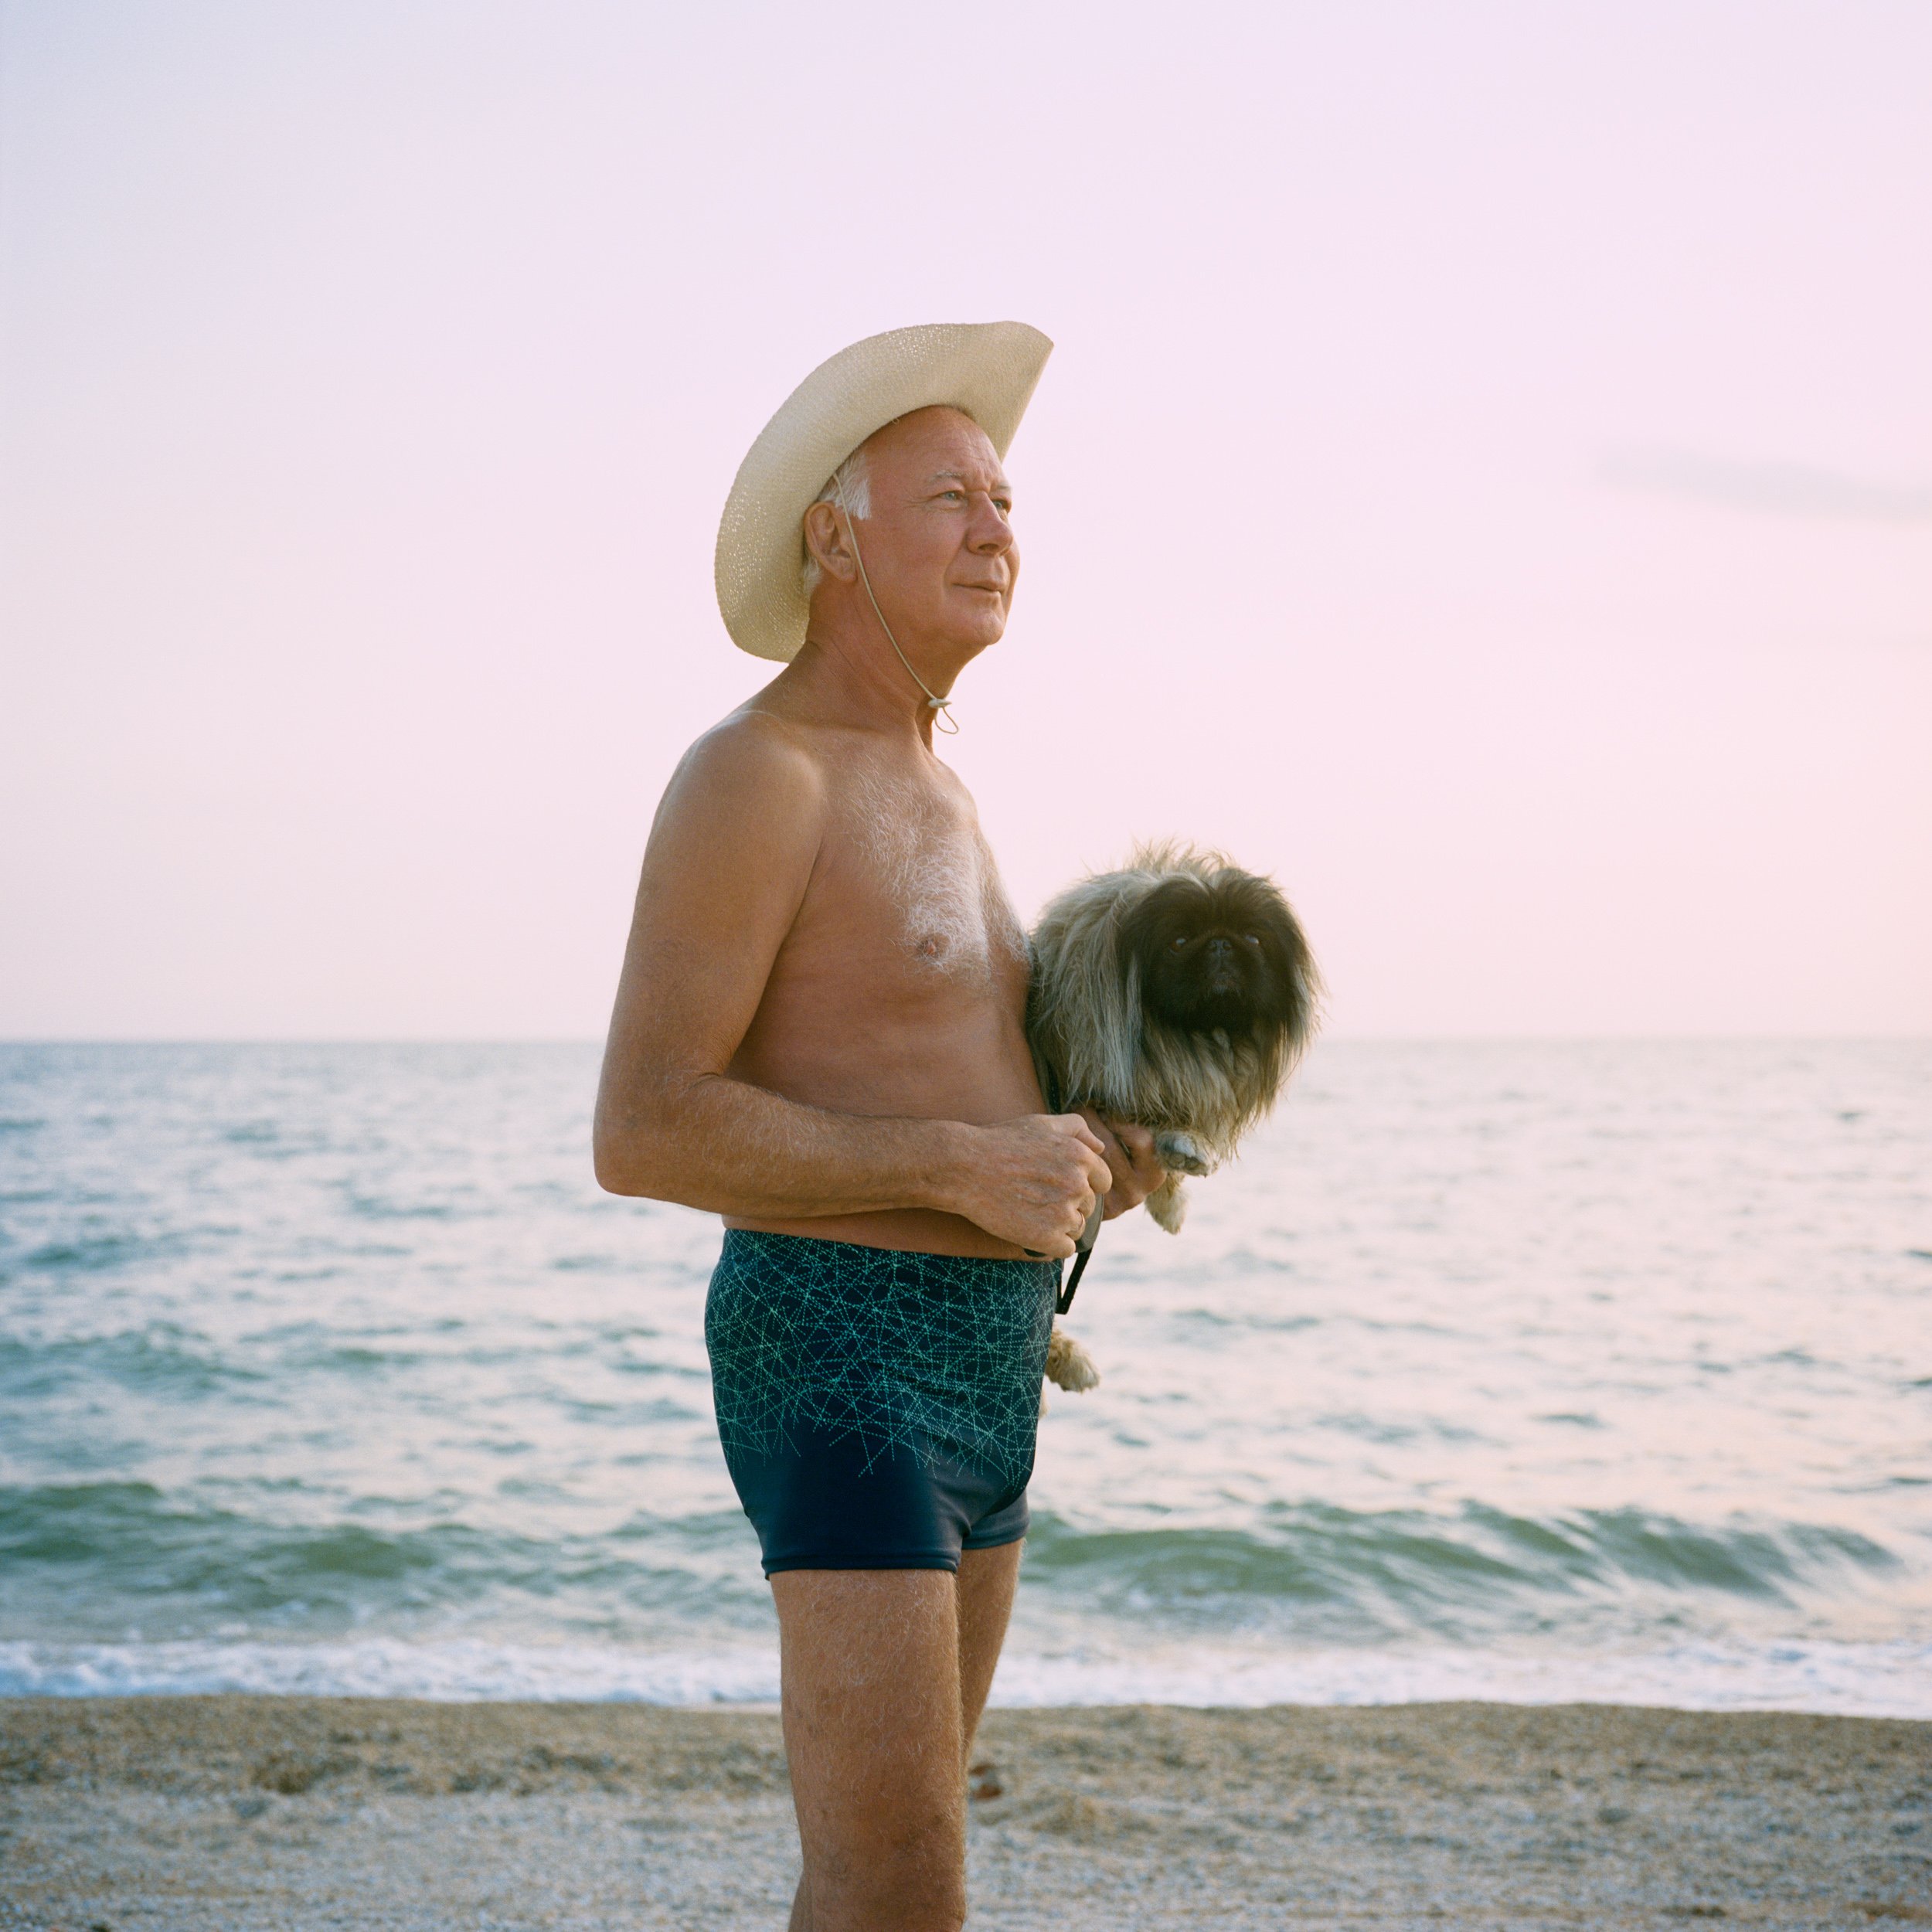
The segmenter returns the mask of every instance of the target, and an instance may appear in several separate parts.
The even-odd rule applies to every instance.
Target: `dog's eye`
[[[1247,944],[1258,947],[1260,944],[1260,939],[1258,934],[1250,933],[1243,934],[1243,937]]]
[[[1189,942],[1189,935],[1183,934],[1175,937],[1172,942],[1172,949],[1177,952],[1184,949]]]

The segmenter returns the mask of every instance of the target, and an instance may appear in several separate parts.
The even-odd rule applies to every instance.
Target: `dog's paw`
[[[1097,1386],[1100,1379],[1097,1369],[1080,1342],[1057,1325],[1052,1330],[1045,1372],[1046,1379],[1070,1393],[1080,1393]]]
[[[1171,1172],[1164,1184],[1146,1198],[1145,1206],[1149,1215],[1156,1224],[1171,1234],[1178,1234],[1184,1223],[1187,1209],[1187,1202],[1181,1175]]]
[[[1209,1154],[1194,1135],[1182,1131],[1164,1131],[1155,1134],[1154,1144],[1156,1156],[1170,1172],[1202,1177],[1213,1172],[1215,1163]]]

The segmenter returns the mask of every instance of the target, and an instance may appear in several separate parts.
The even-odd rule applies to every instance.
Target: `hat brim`
[[[955,407],[978,423],[1003,460],[1053,345],[1044,334],[1020,322],[1004,321],[971,325],[931,325],[898,329],[862,340],[825,361],[803,381],[769,421],[740,464],[720,522],[713,569],[719,607],[732,640],[749,654],[788,662],[804,641],[808,608],[801,577],[803,515],[837,467],[876,430],[916,409],[941,405]]]

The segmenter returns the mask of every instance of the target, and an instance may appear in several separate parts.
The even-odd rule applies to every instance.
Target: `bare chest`
[[[1026,970],[1026,942],[968,800],[887,774],[861,771],[845,784],[825,872],[828,914],[845,923],[848,942],[863,950],[876,968],[939,988],[990,987]]]

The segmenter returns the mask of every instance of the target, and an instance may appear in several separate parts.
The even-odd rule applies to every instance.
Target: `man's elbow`
[[[699,1152],[706,1141],[702,1120],[693,1114],[694,1094],[709,1076],[675,1073],[627,1083],[625,1089],[600,1096],[593,1122],[593,1165],[597,1184],[605,1191],[618,1196],[654,1199],[696,1206],[691,1191],[695,1178],[708,1170]]]
[[[631,1197],[666,1199],[664,1189],[667,1137],[655,1123],[638,1121],[614,1122],[600,1116],[594,1128],[592,1153],[594,1176],[600,1188],[611,1194]]]
[[[648,1197],[651,1191],[631,1163],[621,1158],[615,1151],[600,1142],[593,1144],[593,1169],[597,1184],[602,1191],[617,1196],[631,1197]]]

